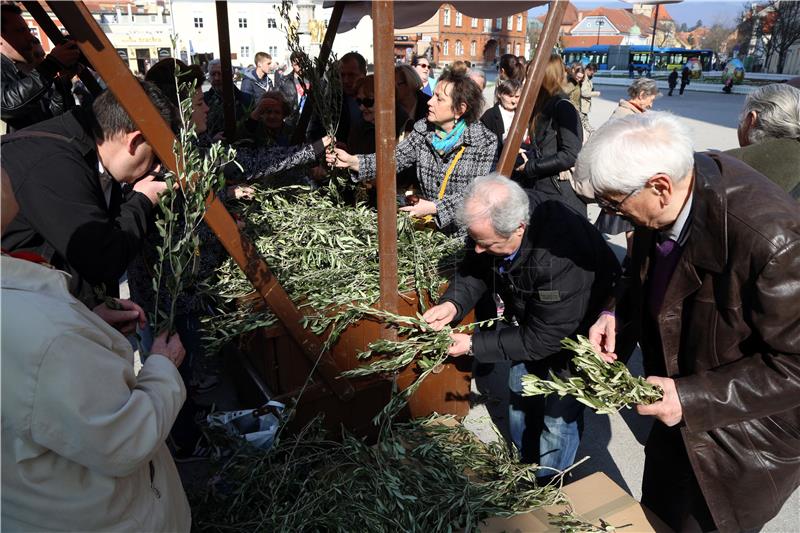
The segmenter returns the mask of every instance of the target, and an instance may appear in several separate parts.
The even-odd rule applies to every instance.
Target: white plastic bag
[[[260,408],[228,412],[219,412],[208,415],[207,420],[210,427],[220,427],[233,436],[243,438],[253,445],[264,450],[269,449],[272,445],[280,425],[282,412],[286,406],[282,403],[271,401]]]

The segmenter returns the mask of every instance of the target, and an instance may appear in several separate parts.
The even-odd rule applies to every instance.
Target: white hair
[[[770,139],[790,138],[800,140],[800,90],[785,84],[772,84],[760,87],[749,94],[745,101],[740,121],[741,123],[750,112],[756,112],[757,116],[755,123],[748,133],[748,139],[751,144],[758,144]]]
[[[502,237],[510,237],[521,224],[528,224],[530,217],[530,201],[522,187],[508,178],[497,173],[491,174],[474,179],[466,190],[463,202],[457,213],[457,220],[463,227],[467,227],[479,220],[489,218],[495,232]],[[471,209],[465,209],[469,202]]]
[[[680,118],[666,112],[655,112],[651,111],[610,121],[595,132],[579,154],[575,169],[574,177],[578,182],[588,180],[595,194],[620,193],[629,193],[644,187],[648,180],[656,174],[667,174],[676,184],[689,174],[694,165],[693,148],[690,132]]]

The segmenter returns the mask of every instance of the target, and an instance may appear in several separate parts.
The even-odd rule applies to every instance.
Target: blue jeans
[[[545,468],[537,472],[537,477],[548,477],[571,466],[574,462],[583,428],[583,405],[569,396],[561,398],[554,394],[546,396],[522,397],[521,377],[543,367],[523,362],[512,365],[509,375],[509,386],[511,393],[509,408],[509,420],[511,437],[521,456],[521,460],[526,463],[536,463]]]

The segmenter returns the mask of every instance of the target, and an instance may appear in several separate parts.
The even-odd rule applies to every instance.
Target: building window
[[[204,27],[203,18],[201,17],[194,17],[194,27],[197,28],[202,28]]]
[[[471,17],[471,28],[478,28],[478,19],[473,17],[472,19]]]
[[[267,21],[267,27],[271,29],[277,28],[277,26],[276,19],[270,18]]]
[[[247,20],[246,18],[238,18],[238,27],[241,28],[246,28],[248,27]]]
[[[502,30],[502,18],[497,18],[496,21],[495,26],[496,30]]]
[[[276,58],[278,55],[278,47],[276,46],[269,46],[268,49],[268,53],[274,58]]]
[[[514,50],[515,50],[514,54],[517,56],[521,55],[520,54],[520,44],[518,43],[517,42],[514,46]]]
[[[473,58],[474,57],[477,55],[477,42],[473,40],[470,45],[470,54]]]
[[[459,57],[463,56],[464,55],[464,51],[462,41],[458,40],[457,40],[455,44],[455,55]]]
[[[443,23],[446,27],[450,25],[450,9],[446,7],[443,11]]]
[[[511,44],[509,43],[507,43],[505,48],[505,52],[506,54],[510,54],[511,52]]]
[[[488,33],[491,32],[491,19],[486,19],[484,20],[483,29],[484,33]]]
[[[522,31],[523,22],[523,18],[522,15],[518,15],[517,17],[517,21],[516,30],[518,31]]]
[[[449,40],[444,40],[443,47],[443,55],[447,56],[450,52],[449,51]]]
[[[240,49],[242,59],[244,59],[249,58],[250,54],[250,47],[248,46],[241,46]]]
[[[461,13],[460,12],[456,12],[455,20],[455,24],[457,27],[461,27],[463,22],[463,17]]]
[[[507,20],[506,30],[508,31],[512,31],[513,29],[513,15],[511,16],[509,16]]]

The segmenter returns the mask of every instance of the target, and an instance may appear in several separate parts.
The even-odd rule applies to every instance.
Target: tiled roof
[[[620,45],[624,39],[624,35],[608,36],[600,36],[599,43],[597,36],[573,36],[565,35],[561,37],[561,43],[564,48],[575,47],[585,47],[599,44],[604,45]]]

